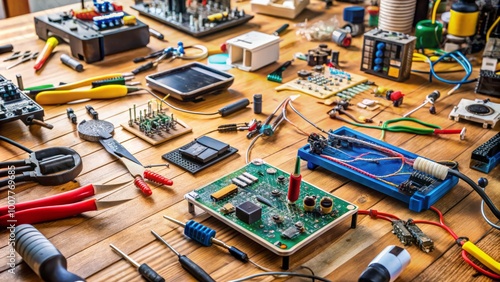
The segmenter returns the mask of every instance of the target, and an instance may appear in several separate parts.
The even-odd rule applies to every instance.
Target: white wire
[[[489,225],[498,230],[500,230],[500,225],[498,225],[492,222],[486,215],[484,209],[484,204],[485,204],[484,200],[482,200],[481,205],[481,213],[484,219]],[[486,187],[485,188],[484,186],[483,191],[485,191]]]

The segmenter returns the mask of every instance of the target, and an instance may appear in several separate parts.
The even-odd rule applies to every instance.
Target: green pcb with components
[[[205,210],[214,216],[251,238],[278,255],[290,255],[306,244],[319,236],[335,225],[357,213],[356,206],[310,184],[302,180],[298,201],[292,204],[288,202],[287,197],[290,174],[283,171],[260,160],[256,160],[239,169],[201,188],[186,194],[185,198],[191,203]],[[328,199],[333,200],[333,204],[328,209]],[[325,198],[324,203],[324,207],[319,204]],[[304,200],[307,196],[307,205],[304,204]],[[238,187],[236,192],[233,183]],[[261,211],[255,211],[256,207]]]

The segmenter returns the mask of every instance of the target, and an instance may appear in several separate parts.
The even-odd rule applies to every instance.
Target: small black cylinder
[[[255,114],[259,114],[262,113],[262,94],[254,94],[253,97],[253,106],[254,112]]]

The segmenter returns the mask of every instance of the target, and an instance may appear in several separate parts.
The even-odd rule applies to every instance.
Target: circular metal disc
[[[90,120],[88,121],[84,120],[79,123],[77,128],[79,135],[81,139],[93,142],[97,142],[102,138],[108,138],[112,136],[114,132],[114,126],[112,123],[102,120]]]

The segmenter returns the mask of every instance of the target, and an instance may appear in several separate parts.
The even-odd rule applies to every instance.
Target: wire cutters
[[[65,147],[53,147],[35,151],[30,153],[28,158],[23,160],[13,160],[0,163],[0,177],[5,177],[0,180],[0,188],[11,184],[8,182],[14,179],[15,184],[26,181],[32,181],[40,183],[42,185],[57,185],[65,183],[75,179],[82,170],[83,167],[80,155],[72,149]]]
[[[33,59],[36,59],[38,56],[39,52],[34,52],[36,53],[25,53],[21,58],[21,60],[5,68],[7,69],[7,70]]]
[[[124,183],[117,184],[99,185],[89,184],[73,190],[55,195],[35,200],[20,203],[16,203],[14,208],[11,206],[4,206],[0,207],[0,226],[4,227],[13,224],[17,225],[24,224],[31,224],[65,218],[75,216],[84,212],[101,210],[121,204],[131,199],[108,201],[104,201],[93,198],[85,200],[88,197],[114,190],[124,185]]]
[[[138,164],[128,159],[123,157],[119,157],[119,159],[126,167],[129,172],[134,178],[134,182],[135,186],[141,190],[144,194],[148,196],[152,194],[152,190],[151,189],[144,179],[149,180],[156,183],[168,186],[173,186],[173,181],[167,178],[152,171],[144,168],[141,164]]]

